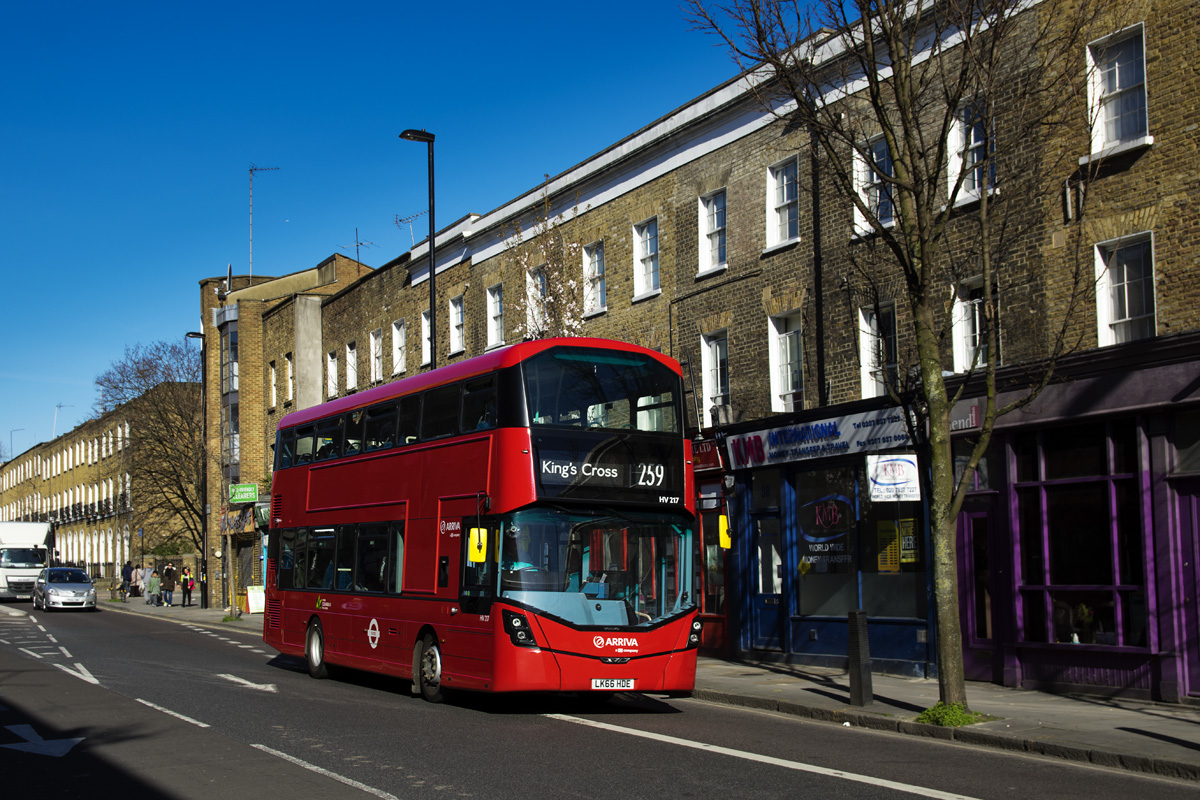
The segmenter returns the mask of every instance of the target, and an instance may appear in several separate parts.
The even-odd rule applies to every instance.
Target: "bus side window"
[[[278,552],[276,556],[276,567],[277,587],[281,589],[288,589],[293,587],[293,581],[294,557],[296,541],[296,531],[292,529],[278,531]]]
[[[345,438],[343,456],[357,455],[362,451],[363,425],[366,414],[365,409],[359,409],[346,415]]]
[[[355,577],[355,588],[359,591],[373,593],[382,593],[385,589],[388,577],[388,550],[389,542],[386,524],[362,524],[358,530],[358,541]]]
[[[291,588],[306,588],[307,582],[306,578],[308,529],[298,529],[296,533],[296,537]]]
[[[335,532],[332,528],[310,530],[306,550],[307,568],[307,588],[328,589],[333,588],[333,579]]]
[[[354,585],[355,550],[357,534],[355,526],[351,525],[339,526],[337,541],[337,554],[333,573],[334,579],[333,588],[340,590],[351,590]]]
[[[403,586],[404,552],[404,535],[405,523],[401,520],[390,524],[391,541],[391,562],[387,571],[389,576],[387,590],[392,593],[401,593]]]
[[[306,425],[296,429],[295,454],[295,459],[294,463],[298,465],[304,465],[310,463],[313,459],[315,426],[311,425]]]
[[[275,453],[275,470],[288,469],[292,465],[295,445],[295,429],[280,430],[277,436],[277,443]]]
[[[418,427],[421,403],[420,395],[414,395],[401,398],[399,405],[399,426],[397,442],[401,445],[413,444],[418,438]]]
[[[386,403],[367,408],[364,435],[364,452],[371,452],[390,448],[395,445],[396,411],[395,404]]]
[[[484,377],[464,382],[463,394],[461,428],[464,433],[478,430],[487,430],[496,427],[497,421],[496,394],[494,376],[489,375]]]
[[[460,407],[460,386],[457,383],[428,390],[424,394],[424,398],[420,438],[424,440],[431,440],[456,434]]]
[[[323,461],[336,458],[341,455],[343,435],[343,418],[339,416],[334,418],[321,421],[317,424],[316,441],[316,453],[313,461]]]

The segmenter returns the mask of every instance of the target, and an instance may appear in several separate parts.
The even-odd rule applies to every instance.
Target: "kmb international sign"
[[[731,435],[726,438],[731,467],[736,468],[767,466],[819,458],[883,450],[911,445],[902,408],[892,408],[769,429],[747,434]]]
[[[258,501],[258,484],[231,484],[229,487],[229,503],[254,503]]]

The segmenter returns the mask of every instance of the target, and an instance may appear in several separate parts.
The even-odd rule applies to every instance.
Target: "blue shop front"
[[[742,658],[842,668],[846,667],[850,611],[865,610],[873,671],[921,677],[935,676],[927,516],[916,456],[902,410],[876,403],[841,406],[842,415],[778,418],[733,426],[724,429],[725,462],[733,479],[725,484],[733,541],[729,572],[738,603],[730,605],[729,634],[733,651]]]

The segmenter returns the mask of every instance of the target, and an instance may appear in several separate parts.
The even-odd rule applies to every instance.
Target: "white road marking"
[[[206,728],[211,727],[207,724],[170,710],[158,705],[142,699],[137,699],[137,702],[176,718],[202,728]]]
[[[60,646],[59,648],[65,657],[70,658],[74,657],[69,653],[65,647]]]
[[[45,740],[29,724],[6,726],[7,730],[26,740],[22,743],[5,744],[0,747],[42,755],[61,757],[69,752],[75,745],[84,740],[83,738],[68,738],[52,740]]]
[[[316,773],[330,778],[352,787],[386,800],[400,800],[396,796],[354,780],[337,774],[289,755],[260,744],[252,744],[251,746],[264,752]]]
[[[81,664],[77,662],[75,665],[76,671],[62,664],[54,664],[54,666],[80,679],[95,685],[99,685],[99,681]]]
[[[240,677],[228,674],[218,674],[217,677],[239,684],[247,688],[274,693],[277,691],[275,684],[256,684]]]
[[[32,651],[27,648],[22,647],[18,649],[36,658],[40,659],[43,657],[42,655]]]
[[[689,740],[560,714],[545,714],[544,717],[675,745],[805,772],[857,782],[940,800],[976,800],[967,796],[842,771]]]

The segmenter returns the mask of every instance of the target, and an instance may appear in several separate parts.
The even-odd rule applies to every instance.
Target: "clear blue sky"
[[[57,434],[69,430],[92,414],[94,378],[133,344],[180,337],[199,326],[199,279],[248,270],[249,166],[280,168],[254,175],[253,274],[279,275],[311,267],[336,251],[353,256],[357,226],[363,262],[375,267],[411,249],[411,234],[393,219],[427,209],[426,147],[397,139],[403,128],[425,128],[435,133],[438,228],[471,212],[488,212],[735,75],[736,69],[715,38],[693,30],[676,2],[616,0],[598,4],[530,1],[521,3],[97,2],[6,2],[0,12],[0,175],[0,233],[6,248],[0,329],[0,451],[17,455],[52,436],[58,403]],[[418,242],[429,227],[423,217],[414,226]]]

